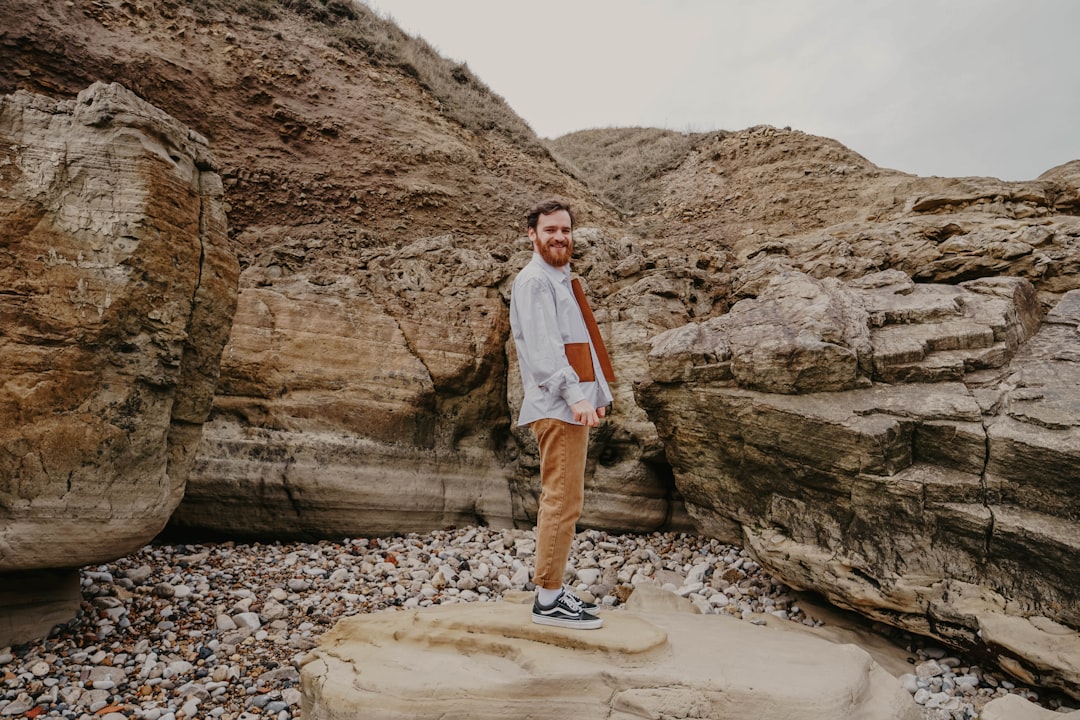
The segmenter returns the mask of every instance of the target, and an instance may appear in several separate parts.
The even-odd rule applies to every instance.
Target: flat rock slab
[[[796,718],[803,720],[845,718],[902,720],[919,716],[910,695],[865,652],[852,645],[835,644],[803,632],[750,624],[729,617],[666,611],[635,613],[622,610],[604,611],[604,627],[590,632],[534,625],[529,618],[530,605],[505,601],[444,606],[350,617],[340,621],[305,659],[301,671],[304,718],[311,720],[351,717],[378,718],[431,717],[449,718],[564,717],[593,718]]]

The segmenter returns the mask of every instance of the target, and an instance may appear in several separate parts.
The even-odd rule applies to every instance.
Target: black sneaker
[[[575,600],[576,600],[583,610],[590,613],[597,611],[600,607],[595,603],[587,601],[578,596],[571,587],[564,585],[563,588],[563,592],[571,596]]]
[[[532,622],[539,624],[578,629],[598,629],[604,624],[602,619],[590,614],[583,609],[576,597],[564,590],[551,606],[542,606],[537,597],[534,601],[532,612]]]

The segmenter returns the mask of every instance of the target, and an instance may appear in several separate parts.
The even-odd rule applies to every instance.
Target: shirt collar
[[[571,275],[569,263],[561,268],[557,268],[551,265],[544,260],[540,253],[534,250],[532,258],[532,262],[538,265],[542,271],[549,275],[554,281],[569,283]]]

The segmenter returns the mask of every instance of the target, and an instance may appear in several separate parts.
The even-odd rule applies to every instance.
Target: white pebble
[[[601,570],[597,568],[584,568],[577,570],[576,575],[577,581],[587,586],[595,585],[599,580],[601,576]]]
[[[905,673],[898,678],[900,681],[902,687],[910,694],[914,695],[919,690],[918,679],[913,673]]]
[[[192,663],[187,661],[179,660],[170,663],[166,666],[163,675],[163,677],[167,679],[190,672],[193,667]]]
[[[237,628],[245,628],[255,630],[261,626],[261,622],[258,615],[252,612],[243,612],[232,616],[232,620],[236,624]]]

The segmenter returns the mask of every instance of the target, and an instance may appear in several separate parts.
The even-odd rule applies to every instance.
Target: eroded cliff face
[[[94,84],[73,100],[57,101],[23,92],[0,99],[0,364],[0,575],[5,578],[5,600],[28,605],[28,627],[4,611],[8,640],[49,629],[53,614],[32,606],[48,589],[9,598],[18,571],[25,590],[34,572],[59,568],[71,569],[113,559],[144,545],[159,533],[180,502],[213,399],[221,355],[236,302],[237,262],[227,246],[222,186],[203,138],[117,85]],[[77,608],[78,584],[45,572],[41,585],[73,589]]]
[[[658,335],[649,354],[652,382],[639,387],[641,401],[657,425],[688,508],[705,533],[746,544],[765,565],[796,587],[817,591],[839,605],[966,650],[983,649],[1020,679],[1080,694],[1080,668],[1069,660],[1080,647],[1080,538],[1076,524],[1080,511],[1075,485],[1080,470],[1080,291],[1069,291],[1044,320],[1032,285],[1019,278],[985,278],[953,286],[916,284],[900,271],[887,271],[847,283],[790,272],[775,275],[757,298],[739,301],[727,315]]]
[[[840,605],[965,649],[978,648],[1022,680],[1078,692],[1077,653],[1076,477],[1080,476],[1075,305],[1080,279],[1079,162],[1068,162],[1027,183],[1006,183],[990,178],[918,178],[879,168],[830,140],[764,127],[702,135],[662,177],[642,178],[648,203],[634,208],[633,229],[666,234],[664,244],[708,256],[724,288],[708,319],[653,337],[647,374],[636,387],[638,399],[658,431],[677,486],[700,532],[742,543],[785,582],[820,592]]]

